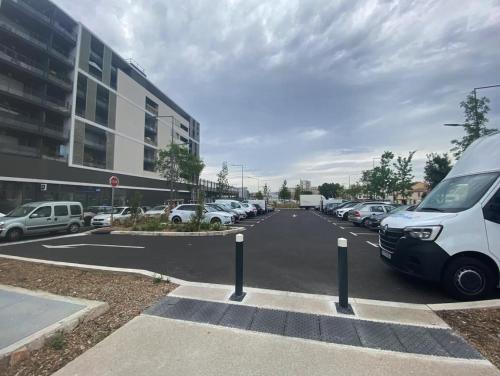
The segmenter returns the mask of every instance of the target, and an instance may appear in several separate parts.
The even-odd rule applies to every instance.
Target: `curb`
[[[114,230],[109,232],[110,234],[115,235],[125,235],[148,236],[157,236],[176,237],[199,236],[197,237],[208,236],[224,236],[238,233],[247,229],[243,227],[236,227],[228,230],[218,231],[187,232],[175,232],[153,231],[128,231]]]
[[[178,285],[206,287],[234,287],[231,285],[217,284],[189,281],[174,277],[142,269],[138,269],[111,267],[96,265],[72,263],[30,258],[0,254],[1,258],[59,266],[73,267],[83,269],[137,274],[153,278],[160,276],[164,280]],[[469,309],[488,308],[500,308],[500,299],[469,302],[443,303],[437,304],[424,304],[388,301],[376,300],[352,297],[348,299],[354,302],[389,307],[418,309],[430,311],[440,311]],[[277,295],[304,296],[311,296],[322,297],[331,299],[336,297],[331,295],[300,293],[284,291],[264,289],[245,286],[245,290],[251,290],[256,292],[261,291]]]
[[[109,310],[109,305],[107,302],[95,301],[71,297],[61,296],[38,290],[32,290],[6,285],[0,284],[0,289],[7,291],[15,292],[43,298],[86,306],[84,308],[65,318],[0,350],[0,362],[4,362],[7,357],[7,362],[17,362],[26,359],[31,351],[40,349],[45,343],[49,339],[58,332],[70,332],[81,323],[93,320]]]

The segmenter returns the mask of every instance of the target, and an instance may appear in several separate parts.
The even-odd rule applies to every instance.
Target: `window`
[[[72,215],[81,215],[82,213],[82,211],[81,206],[77,205],[70,205],[71,216]]]
[[[79,73],[78,78],[77,89],[76,110],[76,114],[83,117],[85,116],[86,106],[87,78]]]
[[[188,211],[195,211],[195,209],[194,205],[183,205],[177,210]]]
[[[92,36],[91,41],[91,45],[88,63],[89,69],[89,73],[100,80],[102,79],[103,54],[104,50],[104,46],[99,40]]]
[[[154,114],[154,115],[158,115],[158,104],[152,100],[150,98],[146,97],[145,104],[145,109],[150,112]]]
[[[109,93],[107,89],[100,85],[97,86],[96,104],[95,121],[100,124],[107,126],[108,122],[109,97]]]
[[[68,216],[68,207],[65,205],[58,205],[54,206],[54,212],[56,217],[59,216]]]
[[[384,210],[382,206],[371,206],[370,209],[371,212],[384,212]]]
[[[39,208],[29,217],[34,217],[43,218],[50,217],[52,214],[52,207],[50,206],[44,206]],[[36,217],[35,215],[36,213]]]
[[[107,133],[104,131],[93,126],[86,124],[85,127],[84,152],[83,165],[102,169],[106,168],[107,155]]]
[[[491,199],[486,205],[483,209],[483,214],[485,219],[500,224],[500,189],[498,189],[494,196]]]
[[[146,146],[144,146],[144,157],[143,168],[145,171],[149,171],[153,172],[155,171],[156,157],[157,153],[156,150]]]
[[[117,70],[116,66],[112,65],[111,70],[110,86],[115,89],[117,88]]]

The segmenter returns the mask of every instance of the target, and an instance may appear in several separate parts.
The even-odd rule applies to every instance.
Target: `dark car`
[[[403,205],[399,205],[401,206],[396,207],[389,212],[388,213],[384,213],[374,214],[372,215],[364,221],[364,226],[369,229],[374,231],[378,231],[379,230],[381,221],[388,216],[400,211],[409,211],[413,210],[415,206]]]
[[[265,210],[258,204],[257,204],[253,203],[255,204],[251,204],[255,206],[257,210],[257,214],[260,215],[265,214]]]

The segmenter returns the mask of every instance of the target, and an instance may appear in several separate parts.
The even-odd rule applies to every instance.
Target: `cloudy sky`
[[[301,178],[311,179],[314,185],[327,181],[346,183],[358,179],[361,170],[370,168],[384,149],[403,156],[410,150],[417,150],[414,166],[416,178],[421,178],[426,153],[449,151],[451,139],[461,135],[461,129],[441,126],[446,122],[462,122],[464,116],[458,104],[473,87],[500,83],[500,0],[416,0],[412,1],[256,0],[55,0],[60,6],[86,25],[124,57],[132,57],[144,67],[149,78],[201,123],[201,152],[207,166],[204,176],[213,180],[223,161],[233,164],[244,164],[249,171],[244,176],[257,176],[276,190],[285,177],[292,187]],[[500,88],[481,91],[491,99],[490,125],[500,128]],[[235,184],[239,184],[237,166],[230,169]],[[258,181],[248,177],[246,185],[255,190]]]

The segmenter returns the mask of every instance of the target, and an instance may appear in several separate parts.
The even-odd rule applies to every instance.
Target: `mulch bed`
[[[500,309],[491,308],[485,309],[474,309],[446,311],[438,311],[437,314],[455,330],[478,349],[482,354],[486,358],[498,368],[500,368]]]
[[[94,320],[81,324],[70,333],[65,333],[56,346],[53,342],[47,343],[40,349],[32,352],[29,359],[20,362],[13,366],[6,364],[0,364],[0,375],[10,376],[35,375],[50,375],[87,350],[92,347],[174,289],[176,285],[163,281],[133,274],[89,270],[40,264],[0,258],[0,284],[15,286],[35,290],[41,290],[60,295],[107,302],[110,308],[107,312]]]

